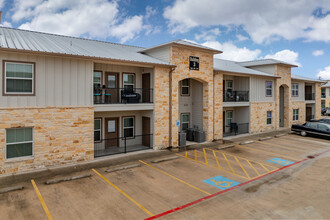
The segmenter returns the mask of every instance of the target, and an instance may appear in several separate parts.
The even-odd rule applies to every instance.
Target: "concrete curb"
[[[25,188],[23,186],[20,186],[16,187],[11,187],[0,189],[0,194],[2,194],[10,192],[19,190],[23,190]]]
[[[243,145],[248,144],[256,142],[251,140],[250,141],[246,141],[239,143],[239,145]]]
[[[174,157],[170,157],[159,159],[157,159],[150,162],[155,163],[156,163],[168,161],[172,160],[177,159],[180,157],[178,156],[172,156]]]
[[[216,147],[217,150],[220,150],[234,147],[236,146],[233,144],[230,145],[224,146]]]
[[[273,136],[276,138],[282,137],[288,135],[286,133],[284,134],[280,134]]]
[[[75,180],[84,178],[91,177],[91,174],[86,174],[77,176],[69,177],[68,177],[56,179],[49,180],[44,183],[47,185],[54,184],[62,182]]]
[[[104,171],[108,173],[109,173],[117,171],[124,170],[137,167],[141,167],[141,164],[133,164],[131,165],[124,166],[108,169]]]
[[[63,165],[56,167],[39,169],[31,171],[19,172],[21,173],[5,174],[0,176],[0,185],[4,186],[7,185],[11,185],[18,182],[28,181],[31,179],[43,178],[43,177],[47,178],[51,178],[57,175],[68,174],[79,171],[82,171],[94,168],[99,168],[103,167],[119,165],[125,163],[139,160],[143,159],[147,159],[160,156],[173,155],[173,153],[167,150],[145,150],[147,151],[130,152],[132,153],[114,155],[86,162],[82,162],[78,164]]]
[[[265,138],[260,138],[257,140],[262,141],[273,139],[271,138],[273,137],[263,137]]]

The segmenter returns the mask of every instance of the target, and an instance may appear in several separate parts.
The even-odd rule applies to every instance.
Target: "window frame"
[[[227,110],[226,113],[226,127],[230,127],[230,122],[228,125],[228,113],[231,112],[231,117],[230,120],[231,118],[231,123],[234,123],[232,122],[233,120],[233,110]]]
[[[265,84],[265,96],[268,97],[272,97],[273,95],[273,81],[266,81]],[[271,83],[271,88],[267,88],[267,83]],[[271,95],[267,95],[267,90],[270,90],[271,91]]]
[[[100,79],[101,77],[100,84],[100,88],[102,88],[103,84],[103,71],[98,70],[94,70],[93,73],[93,89],[95,84],[94,79],[94,73],[96,72],[101,73]]]
[[[32,143],[32,155],[22,156],[21,157],[7,158],[7,130],[10,129],[19,129],[17,128],[9,128],[5,129],[5,161],[14,161],[19,160],[17,161],[29,159],[32,158],[34,158],[34,127],[22,127],[25,128],[31,128],[32,130],[32,141],[18,142],[13,143],[9,143],[9,145],[18,144],[28,143]]]
[[[136,131],[135,127],[136,125],[135,116],[123,116],[122,119],[122,136],[124,140],[125,138],[125,134],[124,129],[125,131],[124,120],[127,118],[133,118],[133,126],[131,127],[128,128],[133,128],[133,136],[131,137],[126,137],[126,139],[135,139],[135,131]]]
[[[292,83],[291,88],[291,93],[292,97],[299,97],[299,83]],[[297,88],[294,88],[294,84],[296,87]],[[296,92],[296,94],[293,93]]]
[[[180,123],[181,121],[180,125],[181,123],[181,131],[185,131],[187,130],[183,130],[183,125],[182,127],[183,123],[183,117],[184,115],[188,115],[188,122],[184,122],[184,123],[189,125],[188,126],[187,128],[189,128],[191,120],[190,119],[190,113],[181,113],[181,118]]]
[[[181,96],[190,96],[190,87],[191,83],[189,78],[187,78],[180,81],[180,92]],[[188,88],[188,93],[187,94],[183,94],[182,91],[183,91],[182,88],[184,87]],[[184,80],[188,80],[188,85],[187,86],[182,83]]]
[[[95,135],[94,138],[94,143],[98,143],[102,142],[102,133],[103,129],[102,128],[103,122],[102,118],[98,117],[99,118],[94,118],[94,124],[95,124],[95,120],[100,120],[100,130],[99,128],[100,134],[100,140],[99,141],[95,141]],[[94,133],[96,130],[95,129],[95,125],[94,127]]]
[[[235,81],[231,80],[225,80],[226,84],[225,87],[225,91],[228,92],[228,89],[231,89],[231,92],[233,92],[233,82]],[[228,87],[228,82],[231,82],[231,87]]]
[[[299,109],[293,109],[293,121],[299,121]],[[297,112],[297,113],[294,112],[298,111]]]
[[[272,125],[273,119],[272,121],[272,116],[273,116],[272,112],[273,111],[267,111],[266,114],[266,124],[268,125]],[[270,112],[270,118],[269,118],[268,115],[269,112]],[[269,122],[268,124],[268,118],[269,119],[270,119],[270,124]]]
[[[36,62],[19,61],[11,60],[3,60],[3,73],[2,84],[3,82],[2,89],[2,95],[5,96],[35,96],[36,75]],[[6,92],[6,78],[7,80],[6,73],[6,63],[23,64],[29,64],[33,66],[32,71],[33,69],[32,78],[32,92],[30,93],[12,92]]]
[[[123,89],[125,89],[125,85],[128,85],[133,86],[133,91],[136,87],[136,77],[135,73],[123,72],[122,75],[122,81]],[[125,83],[124,78],[125,75],[133,75],[133,84],[129,84]]]

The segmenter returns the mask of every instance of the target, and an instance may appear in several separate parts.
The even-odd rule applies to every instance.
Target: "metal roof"
[[[274,59],[263,59],[261,60],[248,61],[242,62],[238,62],[240,65],[248,67],[249,66],[255,66],[266,65],[277,64],[281,64],[288,65],[292,67],[298,67],[297,65],[293,64],[292,64],[278,60]]]
[[[29,51],[50,53],[59,54],[79,56],[91,58],[96,58],[116,60],[137,62],[154,64],[167,65],[173,66],[173,65],[138,52],[143,48],[139,47],[125,45],[106,42],[87,39],[51,34],[17,29],[4,27],[0,27],[0,48],[12,49],[24,51]]]
[[[323,88],[330,87],[330,80],[328,81],[323,85],[321,87]]]
[[[310,78],[296,75],[292,74],[291,75],[292,80],[293,79],[305,81],[316,82],[320,82],[321,83],[325,81]]]
[[[180,45],[193,47],[205,50],[207,50],[211,51],[215,54],[222,53],[222,51],[218,50],[208,47],[202,45],[189,41],[179,39],[177,40],[176,40],[166,43],[154,46],[154,47],[147,48],[139,51],[141,52],[145,52],[158,48],[175,44]]]
[[[237,63],[237,62],[214,58],[214,70],[231,72],[236,73],[246,74],[251,75],[264,76],[277,78],[279,77],[272,74],[266,73],[252,69],[248,68],[246,68]]]

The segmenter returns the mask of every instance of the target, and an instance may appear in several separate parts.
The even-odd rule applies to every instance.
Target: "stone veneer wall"
[[[94,160],[94,144],[93,140],[94,122],[94,109],[90,107],[27,107],[25,108],[4,108],[0,109],[0,174],[11,173],[49,167],[57,165],[72,164],[84,161]],[[5,129],[10,128],[18,128],[20,127],[33,127],[34,151],[33,157],[12,159],[8,160],[5,159]]]
[[[315,83],[315,102],[316,100],[315,105],[315,119],[319,120],[320,118],[321,120],[321,83]],[[330,98],[329,101],[328,106],[330,106]]]
[[[223,121],[224,123],[223,114],[223,73],[216,72],[214,76],[214,138],[215,140],[219,140],[223,138]]]
[[[171,146],[178,147],[178,133],[179,129],[176,125],[176,120],[180,119],[179,112],[179,102],[178,95],[180,95],[179,84],[180,81],[187,78],[191,78],[203,83],[203,128],[206,133],[206,141],[212,141],[214,137],[213,136],[213,52],[204,52],[200,50],[193,49],[173,46],[171,48],[171,63],[177,66],[176,67],[172,74],[172,131]],[[195,56],[200,58],[199,63],[199,70],[189,70],[189,56]]]
[[[273,130],[276,128],[276,119],[275,112],[276,108],[274,102],[258,102],[260,103],[254,102],[256,103],[250,103],[250,133],[258,133]],[[267,111],[272,111],[272,124],[268,125],[267,124]]]
[[[304,101],[293,101],[292,104],[292,124],[302,124],[306,122],[306,102]],[[293,109],[299,109],[299,120],[297,121],[293,121]]]

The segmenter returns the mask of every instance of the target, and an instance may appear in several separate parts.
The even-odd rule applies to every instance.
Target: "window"
[[[5,71],[4,82],[4,91],[6,95],[34,95],[34,70],[35,64],[31,63],[6,62],[4,62]]]
[[[93,81],[94,89],[97,88],[101,88],[102,78],[102,72],[94,72],[93,77]]]
[[[125,90],[129,90],[133,91],[133,90],[135,86],[135,75],[133,74],[129,74],[125,73],[124,75],[123,73],[123,82],[124,88]]]
[[[181,81],[181,95],[190,95],[190,81],[189,79],[185,79]]]
[[[293,84],[292,85],[292,96],[296,96],[295,97],[299,96],[299,84],[295,83]]]
[[[187,130],[188,127],[189,129],[190,119],[190,115],[189,113],[185,113],[181,115],[181,123],[182,129],[183,131]]]
[[[233,81],[231,80],[227,80],[226,83],[226,90],[228,93],[232,93],[233,89]]]
[[[273,124],[272,123],[272,111],[267,111],[267,125]]]
[[[233,111],[227,111],[226,114],[226,125],[229,126],[231,125],[233,118]]]
[[[124,137],[132,137],[133,139],[134,135],[134,117],[124,117],[123,120],[123,131]]]
[[[32,156],[33,154],[33,128],[15,128],[11,129],[6,129],[6,159],[9,159],[23,157]]]
[[[321,107],[324,108],[325,108],[325,100],[321,100]]]
[[[94,119],[94,142],[102,141],[101,140],[101,119]]]
[[[322,131],[330,131],[329,127],[327,125],[323,124],[318,124],[318,129]]]
[[[327,89],[323,88],[321,90],[321,97],[324,98],[326,97],[326,90]]]
[[[293,121],[298,121],[299,119],[299,109],[293,109]]]
[[[272,82],[271,81],[267,81],[266,84],[266,96],[272,96]]]

